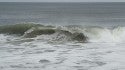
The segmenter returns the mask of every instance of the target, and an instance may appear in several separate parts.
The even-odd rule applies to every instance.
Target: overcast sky
[[[0,2],[125,2],[125,0],[0,0]]]

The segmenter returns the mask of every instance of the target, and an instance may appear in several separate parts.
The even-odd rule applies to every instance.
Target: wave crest
[[[61,39],[65,40],[64,39],[68,41],[75,41],[73,40],[77,41],[82,42],[80,41],[85,42],[121,42],[125,41],[124,37],[125,35],[125,27],[120,27],[120,26],[112,28],[113,29],[99,27],[95,26],[87,26],[89,27],[75,25],[61,26],[48,26],[37,24],[14,24],[16,25],[12,25],[0,26],[0,33],[13,34],[17,34],[21,35],[26,38],[31,38],[36,37],[41,35],[45,35],[48,36],[53,35],[52,38],[54,38],[56,40],[63,40]]]

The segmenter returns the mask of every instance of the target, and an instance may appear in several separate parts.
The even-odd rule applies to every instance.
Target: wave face
[[[95,26],[86,26],[76,25],[60,26],[48,26],[37,24],[14,24],[16,25],[12,25],[0,26],[0,33],[2,34],[6,34],[10,35],[15,34],[22,36],[24,38],[40,38],[40,37],[45,39],[49,37],[49,40],[51,37],[51,40],[56,41],[70,41],[87,42],[124,42],[125,40],[124,38],[125,34],[125,27],[121,27],[119,26],[117,27],[107,28]]]

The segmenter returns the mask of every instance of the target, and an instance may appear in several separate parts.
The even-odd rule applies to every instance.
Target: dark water
[[[97,25],[104,26],[110,26],[125,25],[124,23],[125,21],[125,3],[117,2],[119,3],[21,3],[23,2],[17,3],[18,2],[12,3],[14,2],[9,3],[1,2],[0,5],[0,24],[10,24],[26,22],[32,22],[44,24],[50,24],[55,25],[53,24],[60,25],[66,25],[64,24],[73,25],[71,24],[80,25],[92,25],[99,26]]]

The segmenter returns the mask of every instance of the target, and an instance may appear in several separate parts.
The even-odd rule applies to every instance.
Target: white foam
[[[85,28],[83,31],[83,32],[88,38],[88,42],[124,42],[125,40],[124,35],[125,37],[125,27],[118,27],[113,29],[103,28]]]
[[[33,41],[25,41],[27,38],[27,40],[32,38],[28,38],[14,37],[15,36],[1,34],[0,37],[0,69],[7,70],[14,70],[12,69],[19,70],[35,70],[35,69],[39,70],[43,69],[44,70],[78,70],[82,69],[87,70],[124,70],[125,68],[124,53],[125,55],[125,44],[120,42],[124,42],[124,27],[117,27],[112,30],[105,28],[98,28],[84,29],[83,32],[87,36],[88,36],[90,40],[88,40],[95,43],[77,43],[67,42],[62,44],[56,43],[48,43],[48,40],[54,40],[51,38],[55,37],[56,34],[50,35],[41,35],[31,39],[33,39]],[[40,60],[45,60],[48,62],[40,62]],[[104,42],[108,42],[109,43],[104,43]],[[119,43],[115,43],[115,42],[119,42]]]
[[[0,34],[0,43],[4,43],[12,40],[16,38],[15,37],[10,35],[2,34]]]

